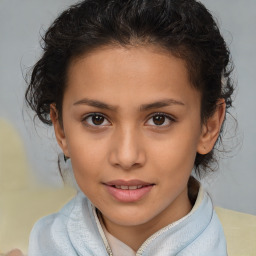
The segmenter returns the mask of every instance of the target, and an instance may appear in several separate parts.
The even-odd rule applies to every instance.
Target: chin
[[[149,216],[148,213],[150,212],[142,212],[141,210],[135,211],[127,210],[117,211],[116,209],[115,214],[111,213],[110,218],[107,217],[110,221],[118,225],[125,226],[137,226],[145,224],[155,218],[153,217],[155,216]]]

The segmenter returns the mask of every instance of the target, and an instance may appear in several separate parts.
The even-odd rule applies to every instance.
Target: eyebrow
[[[178,105],[183,106],[185,105],[183,102],[172,99],[164,99],[151,103],[147,104],[143,104],[140,106],[140,110],[141,112],[146,111],[152,109],[160,108],[173,105]],[[96,100],[85,98],[74,103],[73,105],[86,105],[102,109],[105,109],[113,111],[117,111],[118,107]]]

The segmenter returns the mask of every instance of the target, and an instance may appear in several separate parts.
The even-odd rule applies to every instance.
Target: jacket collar
[[[200,187],[197,199],[195,204],[191,211],[185,216],[176,222],[172,223],[155,233],[144,242],[137,252],[135,256],[147,256],[152,255],[156,256],[165,255],[176,255],[188,246],[201,235],[211,222],[214,212],[212,203],[210,198],[206,191],[204,191],[202,187]],[[82,192],[79,192],[68,222],[68,231],[71,242],[81,256],[94,255],[112,255],[112,253],[99,220],[97,216],[95,208],[90,201],[86,198]],[[216,232],[217,240],[219,239],[218,235],[222,233],[217,230]],[[203,241],[201,246],[205,246]]]

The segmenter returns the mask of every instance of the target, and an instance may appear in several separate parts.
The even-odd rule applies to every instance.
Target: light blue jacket
[[[95,212],[95,208],[82,192],[78,192],[80,193],[67,204],[58,213],[47,216],[38,221],[33,228],[30,236],[29,251],[28,256],[105,256],[112,255],[112,253]],[[200,187],[201,201],[197,208],[192,210],[190,213],[181,219],[165,227],[154,234],[146,240],[137,252],[136,256],[227,256],[226,243],[222,227],[215,212],[209,195]]]

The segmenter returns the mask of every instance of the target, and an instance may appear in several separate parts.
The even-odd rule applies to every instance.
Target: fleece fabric
[[[80,191],[76,196],[57,213],[45,217],[39,220],[34,226],[30,236],[29,249],[28,256],[119,256],[114,255],[105,235],[99,220],[95,212],[95,208],[85,195]],[[207,192],[201,186],[200,188],[196,202],[190,213],[179,220],[166,226],[154,234],[145,241],[136,253],[136,256],[212,256],[227,256],[226,243],[223,230],[219,220],[213,208],[212,202]]]

